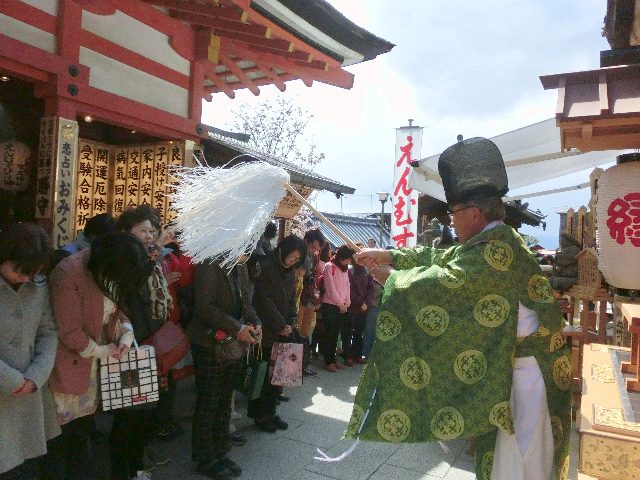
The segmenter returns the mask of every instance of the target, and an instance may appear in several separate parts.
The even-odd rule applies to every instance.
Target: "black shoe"
[[[316,370],[309,368],[307,368],[303,370],[303,376],[308,377],[314,377],[318,375],[318,373]]]
[[[246,436],[245,436],[238,432],[234,432],[229,434],[229,439],[231,443],[235,446],[242,446],[246,444],[247,440]]]
[[[239,477],[242,473],[242,468],[233,461],[226,456],[225,456],[218,458],[218,462],[220,463],[229,470],[234,477]]]
[[[283,394],[280,394],[278,398],[281,402],[288,402],[290,399],[287,395]]]
[[[232,472],[221,462],[217,460],[205,463],[198,463],[196,467],[196,472],[211,479],[216,480],[230,480],[233,476]]]
[[[276,415],[271,418],[272,423],[279,429],[284,430],[288,429],[288,423],[281,419],[279,416]]]
[[[255,420],[255,425],[260,429],[266,432],[271,433],[275,433],[278,429],[278,428],[271,418],[264,418],[266,419],[259,420]]]

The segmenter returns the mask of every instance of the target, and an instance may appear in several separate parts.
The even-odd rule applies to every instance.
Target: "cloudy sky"
[[[290,96],[315,116],[307,132],[327,158],[315,171],[355,188],[357,194],[338,200],[328,193],[316,196],[316,206],[323,211],[349,213],[379,211],[376,192],[392,190],[395,128],[406,125],[409,118],[424,128],[422,158],[437,153],[455,142],[456,135],[489,137],[550,118],[554,115],[557,91],[543,91],[538,77],[542,75],[599,68],[599,51],[610,49],[601,33],[607,0],[485,0],[481,2],[469,0],[405,0],[398,2],[383,0],[330,0],[344,15],[375,34],[396,44],[392,51],[371,61],[348,68],[355,76],[354,89],[346,90],[318,83],[307,89],[300,81],[288,83],[286,93],[281,93],[274,87],[264,87],[259,98],[247,91],[239,91],[232,102],[219,93],[204,109],[204,123],[229,128],[232,121],[232,109],[242,103],[263,101],[278,95]],[[547,232],[540,228],[524,230],[538,237],[546,247],[555,248],[557,244],[557,207],[586,205],[589,192],[583,191],[530,199],[530,207],[548,215]],[[544,185],[544,189],[584,182],[587,172]]]

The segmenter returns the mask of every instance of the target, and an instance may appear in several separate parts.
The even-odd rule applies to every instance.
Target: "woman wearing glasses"
[[[290,335],[297,317],[294,272],[306,256],[307,249],[304,241],[295,235],[289,235],[282,240],[274,251],[263,261],[261,274],[256,281],[254,296],[254,304],[257,315],[262,320],[263,338],[262,347],[266,358],[269,358],[273,344],[279,340]],[[273,433],[279,429],[286,429],[289,425],[276,414],[277,401],[282,392],[282,387],[271,385],[268,375],[263,385],[261,394],[259,398],[248,403],[248,416],[254,419],[256,426],[266,432]]]

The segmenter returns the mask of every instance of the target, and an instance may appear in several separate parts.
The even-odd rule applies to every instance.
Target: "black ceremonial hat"
[[[485,138],[476,137],[460,141],[447,148],[440,156],[438,164],[438,170],[442,180],[446,198],[448,205],[454,205],[493,196],[502,197],[508,192],[508,181],[503,158],[497,146],[491,141]]]

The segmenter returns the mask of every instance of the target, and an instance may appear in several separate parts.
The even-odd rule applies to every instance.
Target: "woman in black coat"
[[[306,255],[306,246],[303,240],[294,235],[289,235],[282,240],[274,251],[266,257],[262,264],[261,273],[256,281],[253,301],[256,312],[262,322],[263,340],[262,345],[265,356],[269,357],[274,343],[290,335],[297,316],[295,288],[294,271],[302,262]],[[279,429],[285,429],[289,426],[276,413],[277,398],[282,394],[282,387],[271,385],[268,375],[263,385],[260,397],[248,403],[248,416],[254,419],[256,426],[265,431],[272,433]]]

